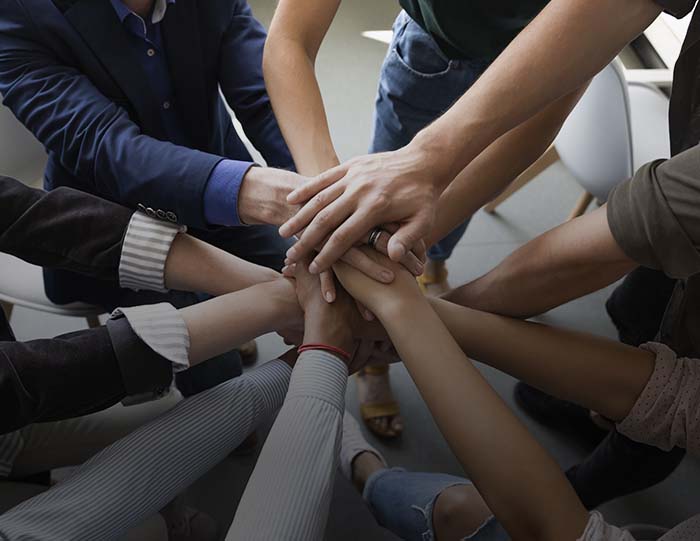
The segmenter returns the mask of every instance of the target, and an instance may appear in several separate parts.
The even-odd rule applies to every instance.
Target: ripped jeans
[[[378,471],[369,478],[365,486],[363,496],[370,507],[378,523],[403,539],[410,541],[434,541],[433,510],[438,497],[446,489],[455,486],[472,484],[468,479],[445,474],[409,472],[402,468],[392,468]],[[497,520],[492,516],[475,532],[465,532],[464,540],[479,541],[510,541],[509,536]]]

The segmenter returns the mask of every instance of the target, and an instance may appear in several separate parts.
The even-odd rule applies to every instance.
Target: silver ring
[[[380,227],[376,227],[370,234],[368,241],[368,245],[373,248],[376,248],[376,244],[378,241],[383,231]]]

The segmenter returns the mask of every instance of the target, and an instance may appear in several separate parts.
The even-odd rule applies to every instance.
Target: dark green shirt
[[[546,0],[399,0],[402,7],[415,21],[435,39],[447,56],[453,59],[488,60],[495,59],[517,35],[539,12],[549,2]]]

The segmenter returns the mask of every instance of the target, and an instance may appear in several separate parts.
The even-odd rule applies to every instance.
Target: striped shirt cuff
[[[269,413],[278,410],[282,405],[286,396],[292,371],[291,367],[283,361],[275,359],[260,366],[246,373],[244,377],[250,380],[257,388],[259,392],[260,400],[259,406],[263,412]]]
[[[173,363],[173,371],[177,373],[190,368],[189,357],[190,339],[187,327],[180,313],[170,303],[162,303],[158,304],[126,308],[117,308],[111,315],[112,319],[122,316],[126,318],[136,335],[149,347],[158,354]]]
[[[165,264],[173,241],[177,234],[186,232],[186,227],[179,225],[150,218],[142,213],[137,211],[131,219],[125,234],[119,268],[119,279],[121,287],[137,290],[145,289],[163,292],[167,291],[165,284]]]
[[[313,398],[327,402],[337,408],[342,415],[345,405],[345,392],[348,375],[347,365],[338,357],[329,352],[318,350],[310,350],[302,353],[299,357],[295,366],[289,388],[288,399],[300,397]]]

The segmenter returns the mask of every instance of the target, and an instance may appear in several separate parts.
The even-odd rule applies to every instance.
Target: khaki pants
[[[45,491],[46,487],[12,481],[15,479],[54,469],[80,465],[101,450],[174,407],[182,398],[177,392],[156,401],[128,407],[116,405],[106,410],[82,417],[50,423],[37,423],[21,430],[24,446],[14,463],[12,473],[9,479],[0,481],[0,514]],[[125,539],[129,541],[167,541],[168,537],[164,520],[158,514],[149,518],[133,529]]]

